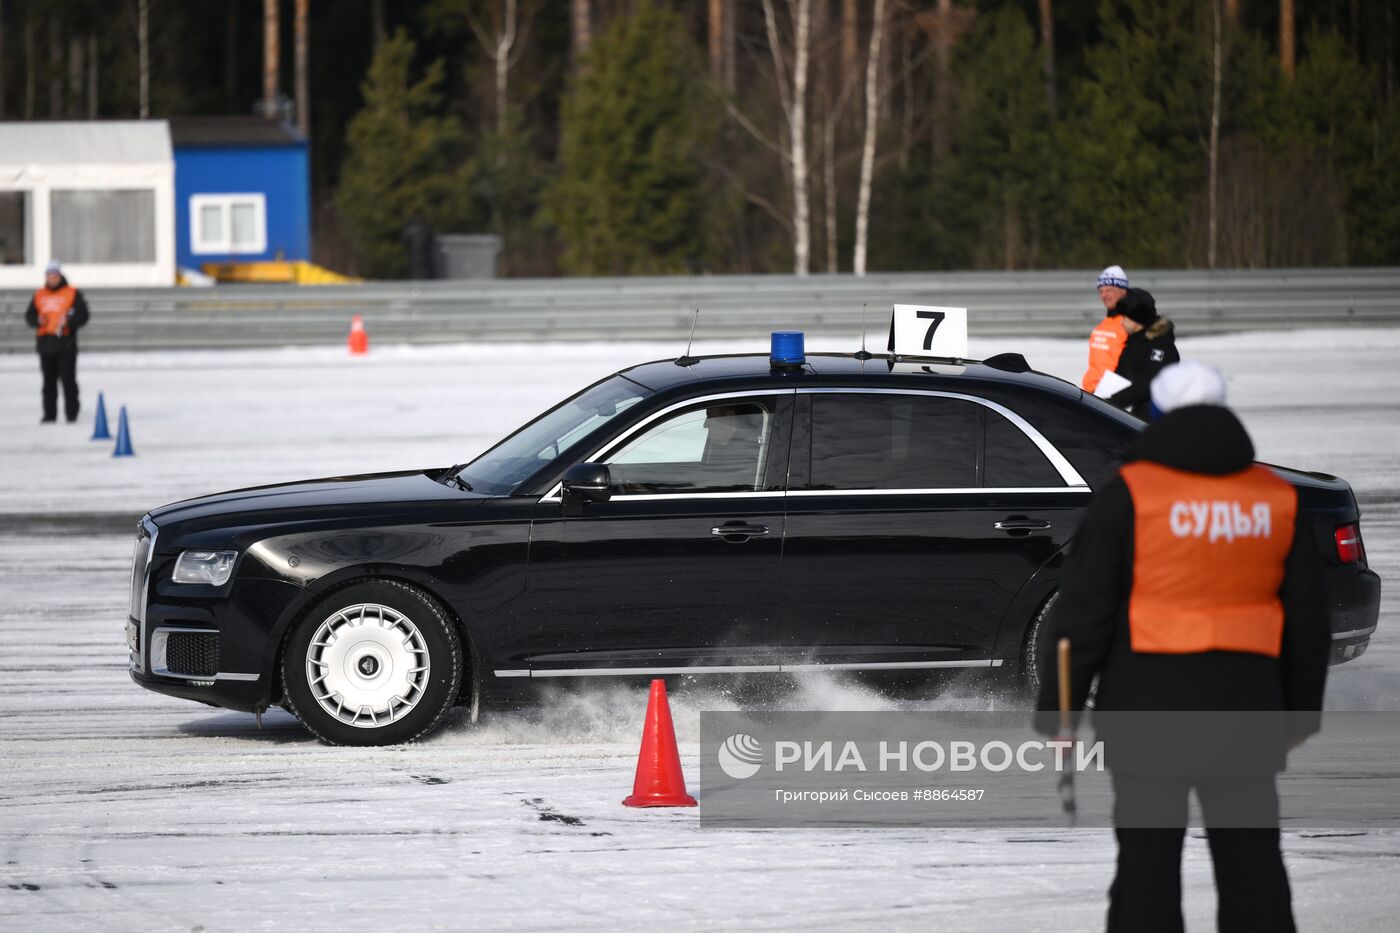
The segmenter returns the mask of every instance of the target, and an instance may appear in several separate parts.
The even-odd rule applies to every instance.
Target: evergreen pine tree
[[[419,215],[441,232],[460,220],[466,204],[464,177],[460,169],[461,127],[455,118],[443,115],[440,87],[444,74],[443,62],[436,60],[416,83],[411,74],[415,45],[401,30],[379,47],[362,88],[365,106],[348,124],[348,153],[337,197],[340,210],[360,258],[361,271],[371,276],[392,277],[405,275],[408,260],[401,239],[405,226]]]
[[[563,104],[561,135],[561,172],[546,193],[546,218],[554,223],[563,242],[563,265],[568,272],[587,275],[670,274],[696,270],[706,259],[706,173],[701,161],[713,129],[712,106],[702,87],[703,63],[678,14],[642,0],[632,14],[615,16],[606,32],[596,40]]]
[[[1208,7],[1193,0],[1101,0],[1100,9],[1102,44],[1088,55],[1089,76],[1078,86],[1073,117],[1059,124],[1058,147],[1064,158],[1066,230],[1072,231],[1067,260],[1085,266],[1099,266],[1111,261],[1130,266],[1178,266],[1188,264],[1183,245],[1190,219],[1187,195],[1204,183],[1210,111],[1210,53]]]

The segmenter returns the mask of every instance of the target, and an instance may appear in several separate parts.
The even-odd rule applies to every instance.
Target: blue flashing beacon
[[[800,332],[772,332],[770,360],[772,366],[776,368],[800,368],[805,361],[804,342],[804,334]]]

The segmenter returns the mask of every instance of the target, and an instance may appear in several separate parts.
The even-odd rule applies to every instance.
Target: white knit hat
[[[45,273],[48,274],[61,273],[61,266],[58,260],[55,259],[48,262],[45,267]]]
[[[1163,414],[1191,405],[1224,405],[1226,400],[1226,381],[1222,371],[1212,366],[1197,362],[1182,362],[1164,367],[1151,383],[1150,392],[1152,405]]]
[[[1112,265],[1102,270],[1097,279],[1096,288],[1108,285],[1126,289],[1130,287],[1127,275],[1121,266]]]

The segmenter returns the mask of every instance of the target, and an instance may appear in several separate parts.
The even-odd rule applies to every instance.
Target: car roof
[[[1081,389],[1061,379],[1032,370],[1018,371],[1013,362],[1004,368],[981,361],[914,358],[875,354],[864,360],[856,354],[808,353],[801,368],[775,369],[766,353],[707,356],[648,362],[625,369],[621,374],[657,393],[668,393],[672,390],[769,388],[775,385],[792,388],[801,384],[936,388],[944,390],[981,387],[1006,387],[1027,388],[1075,399],[1082,397]]]

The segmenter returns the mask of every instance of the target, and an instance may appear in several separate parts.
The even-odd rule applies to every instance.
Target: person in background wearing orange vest
[[[1081,382],[1081,388],[1088,393],[1094,393],[1104,373],[1115,371],[1127,336],[1116,308],[1117,302],[1127,294],[1129,287],[1127,275],[1120,266],[1112,265],[1102,270],[1097,280],[1098,294],[1107,312],[1105,318],[1095,327],[1090,336],[1088,366]]]
[[[1205,820],[1218,892],[1219,930],[1293,931],[1290,888],[1280,849],[1276,779],[1290,749],[1319,729],[1330,642],[1318,553],[1292,485],[1255,461],[1253,444],[1239,420],[1225,405],[1225,380],[1217,369],[1192,361],[1165,368],[1151,385],[1152,405],[1161,414],[1129,448],[1120,472],[1098,490],[1082,525],[1041,645],[1037,728],[1052,733],[1058,694],[1055,647],[1061,637],[1071,640],[1070,709],[1083,710],[1094,676],[1098,677],[1094,716],[1115,791],[1113,814],[1119,847],[1116,876],[1109,892],[1108,930],[1182,931],[1180,866],[1189,793],[1194,787]],[[1165,741],[1142,724],[1161,722],[1167,711],[1275,711],[1275,727],[1250,736],[1233,729],[1204,753],[1194,732],[1187,741]],[[1192,723],[1216,723],[1230,714],[1188,712]],[[1132,725],[1109,731],[1126,713],[1133,710]],[[1145,812],[1162,822],[1135,821],[1129,815]],[[1114,754],[1127,746],[1144,753],[1130,758]],[[1180,770],[1183,748],[1194,763]],[[1258,822],[1239,819],[1248,810]],[[1222,724],[1202,730],[1226,732]]]
[[[56,422],[58,382],[62,381],[66,420],[71,423],[76,420],[80,409],[78,385],[76,379],[76,363],[78,350],[76,332],[89,321],[89,310],[83,294],[67,282],[57,261],[50,261],[46,267],[45,285],[36,291],[26,311],[25,322],[36,330],[36,348],[39,355],[43,380],[42,396],[43,412],[42,423]]]

